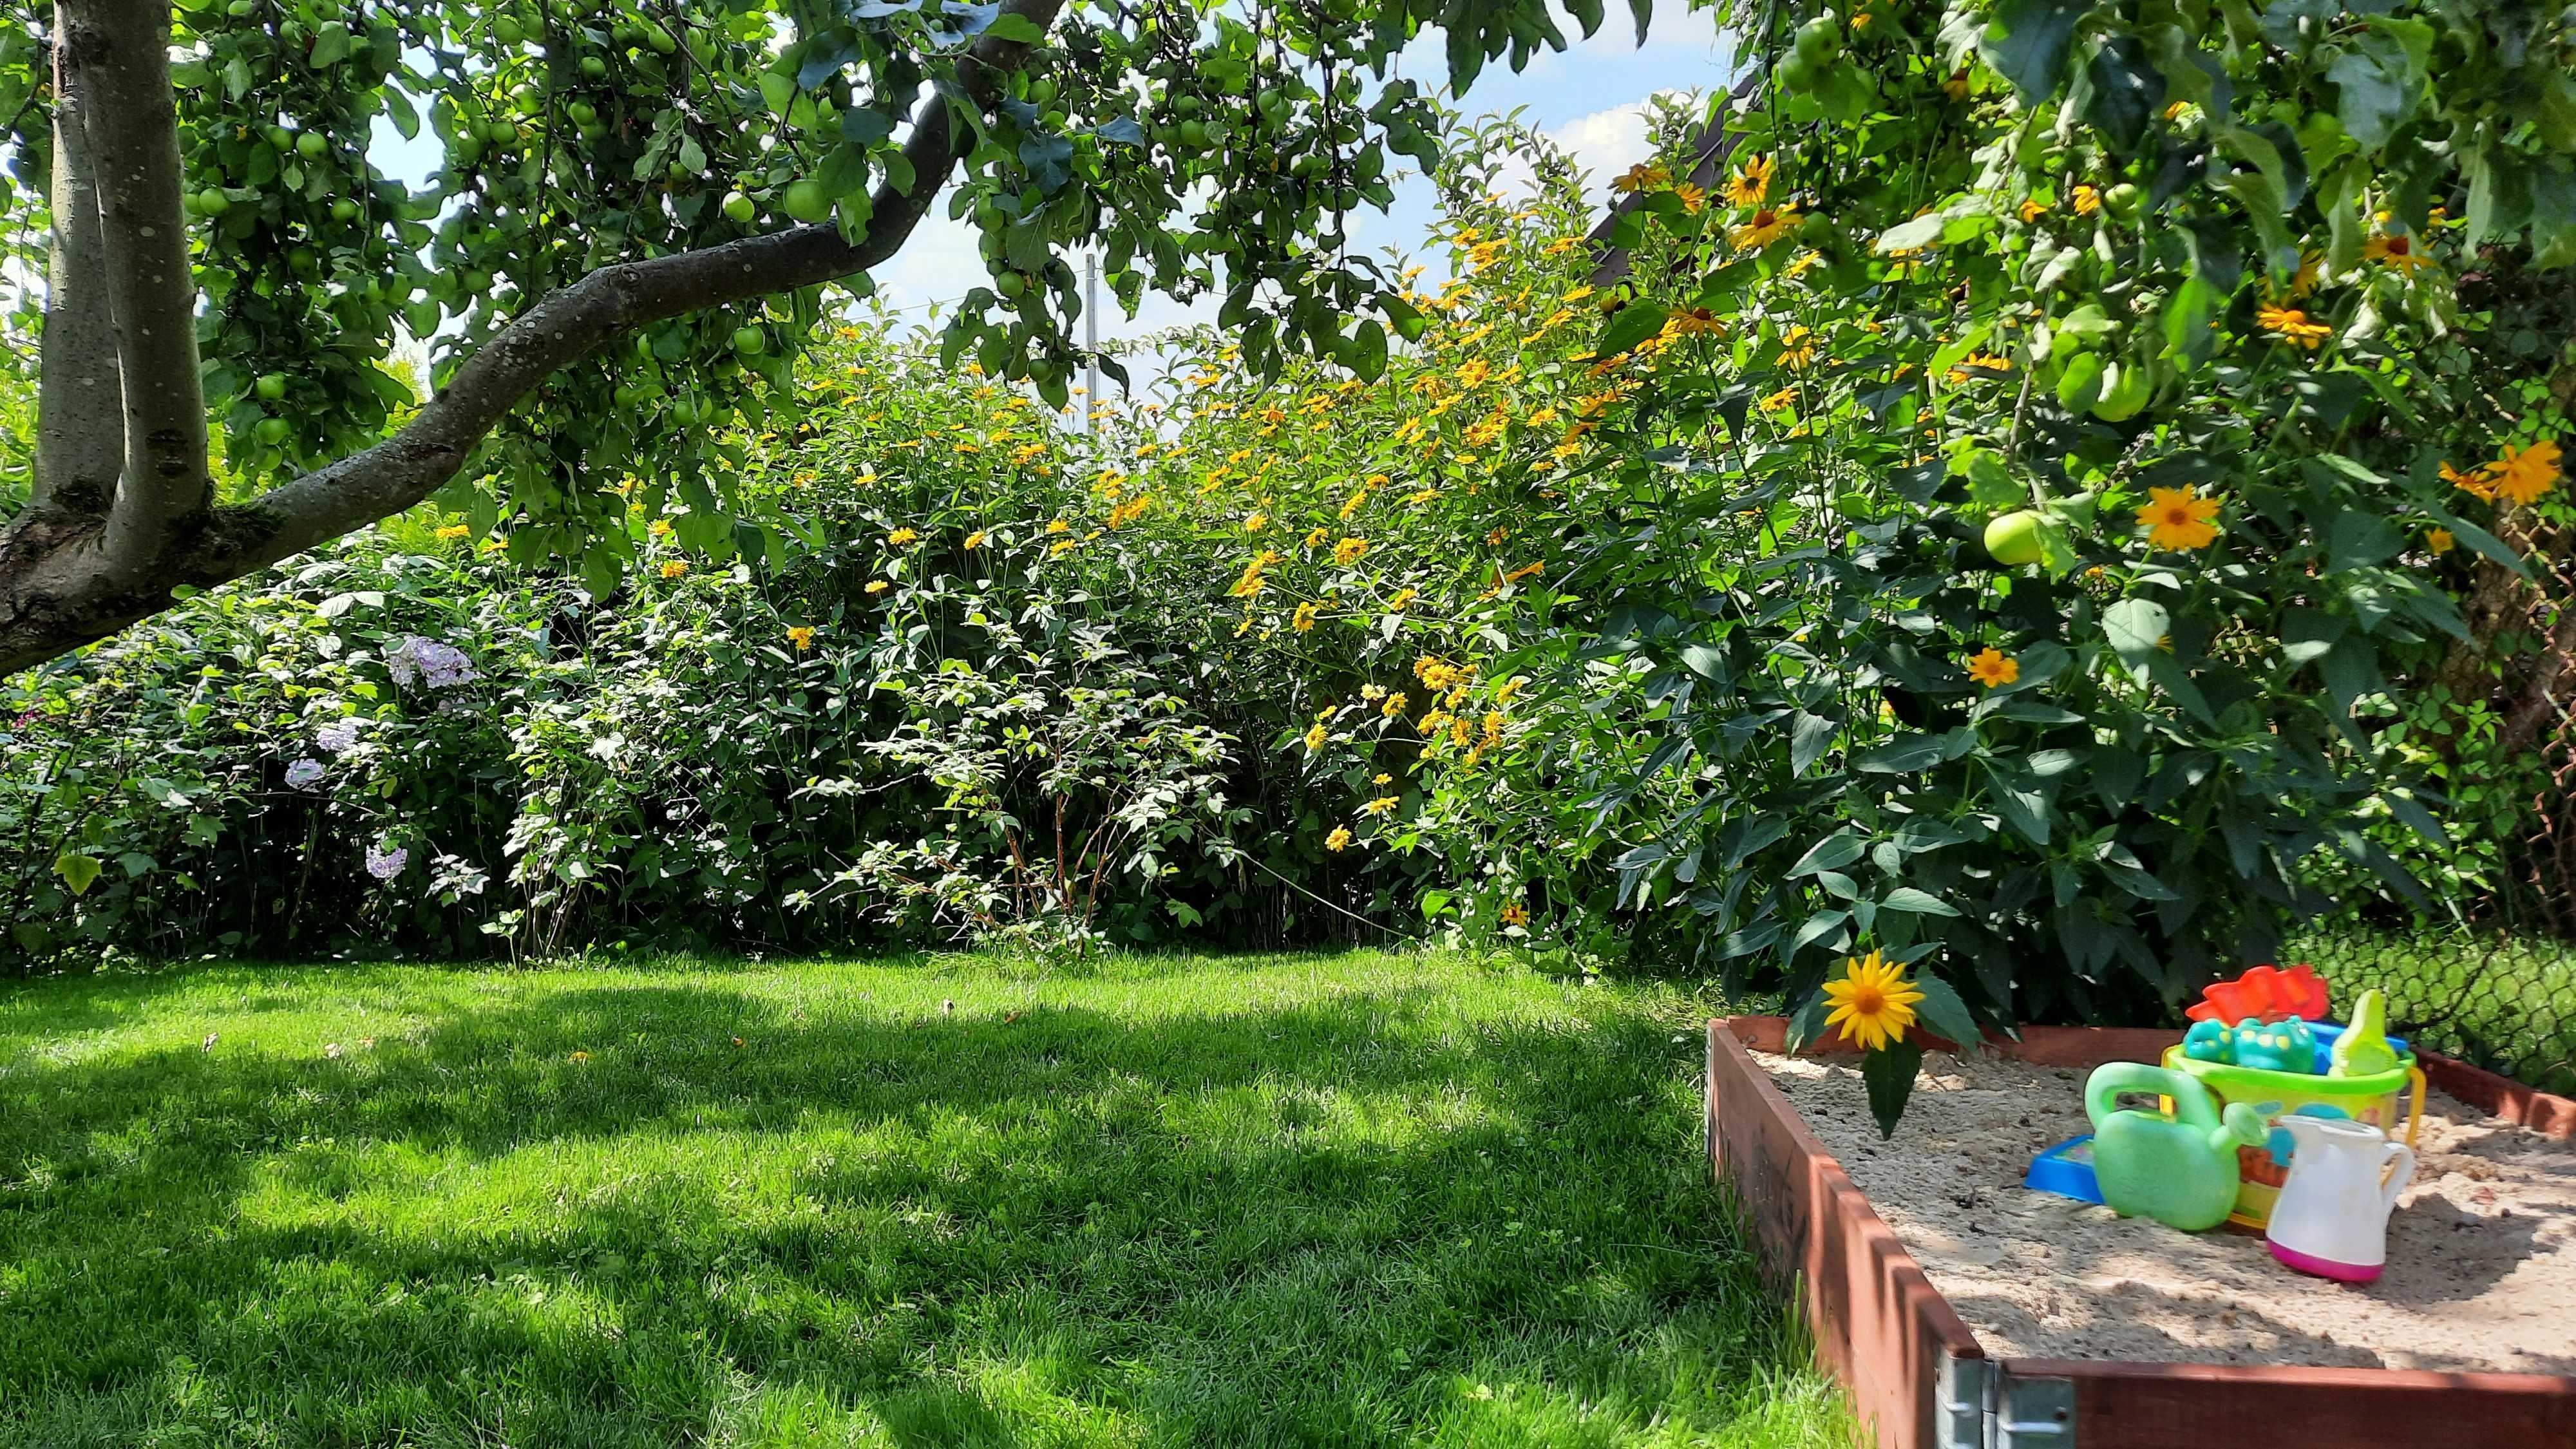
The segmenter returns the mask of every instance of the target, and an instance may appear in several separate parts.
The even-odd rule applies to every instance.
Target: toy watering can
[[[2346,1282],[2367,1282],[2379,1277],[2385,1261],[2387,1216],[2415,1170],[2413,1149],[2389,1140],[2379,1128],[2343,1119],[2295,1115],[2277,1120],[2296,1140],[2288,1177],[2271,1212],[2266,1231],[2272,1256],[2298,1271]]]
[[[2101,1199],[2122,1216],[2146,1216],[2184,1231],[2204,1231],[2227,1219],[2241,1185],[2236,1148],[2262,1143],[2266,1129],[2261,1115],[2245,1104],[2229,1104],[2223,1117],[2212,1094],[2187,1072],[2132,1063],[2110,1063],[2094,1069],[2085,1086],[2086,1109],[2095,1129],[2093,1155]],[[2172,1101],[2172,1114],[2116,1106],[2121,1094],[2153,1095]]]

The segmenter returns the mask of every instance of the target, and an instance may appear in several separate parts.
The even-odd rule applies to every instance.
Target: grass
[[[973,959],[748,966],[681,960],[611,970],[449,971],[426,967],[216,968],[33,985],[0,997],[0,1445],[1771,1445],[1847,1443],[1851,1429],[1701,1169],[1687,1003],[1649,991],[1569,985],[1447,957],[1124,960],[1068,976]]]

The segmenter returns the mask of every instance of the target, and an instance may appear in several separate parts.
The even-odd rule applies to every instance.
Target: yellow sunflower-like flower
[[[2285,341],[2310,350],[2317,348],[2323,340],[2332,335],[2331,327],[2311,320],[2307,313],[2297,308],[2277,306],[2262,306],[2257,313],[2258,324]]]
[[[1334,547],[1333,558],[1337,565],[1348,566],[1363,557],[1369,551],[1369,544],[1363,539],[1356,537],[1345,537]]]
[[[1390,719],[1399,719],[1404,715],[1408,701],[1406,693],[1399,691],[1386,694],[1381,712],[1384,717]]]
[[[1761,398],[1757,406],[1764,411],[1778,411],[1792,407],[1797,402],[1797,390],[1795,386],[1788,386]]]
[[[1845,1038],[1865,1050],[1873,1050],[1901,1040],[1916,1021],[1915,1004],[1923,1000],[1923,993],[1904,977],[1903,967],[1885,962],[1880,952],[1874,951],[1865,957],[1847,959],[1845,977],[1825,982],[1822,989],[1833,1006],[1826,1019],[1827,1028],[1839,1028]]]
[[[1315,626],[1320,608],[1319,604],[1310,601],[1298,605],[1293,615],[1293,627],[1299,632],[1310,632]]]
[[[1973,680],[1990,689],[2016,682],[2020,675],[2020,666],[2017,660],[1991,646],[1965,661],[1965,668]]]
[[[442,541],[460,541],[471,536],[471,526],[461,524],[440,527],[436,532],[436,537]]]
[[[1776,163],[1769,155],[1756,155],[1734,172],[1725,186],[1725,197],[1729,204],[1740,207],[1759,207],[1767,198]]]
[[[901,547],[917,541],[920,535],[917,530],[909,527],[900,527],[891,531],[887,537],[887,544],[892,547]]]
[[[1668,169],[1660,164],[1639,162],[1612,182],[1613,191],[1628,194],[1659,189],[1670,184],[1671,178]]]
[[[2177,488],[2152,488],[2150,502],[2137,510],[2138,525],[2149,530],[2148,542],[2152,548],[2189,550],[2206,547],[2215,542],[2221,531],[2213,521],[2224,507],[2221,497],[2199,497],[2194,484]]]
[[[1364,812],[1373,816],[1382,816],[1394,810],[1399,802],[1399,798],[1394,796],[1383,796],[1370,800],[1363,808]]]
[[[1320,752],[1328,742],[1329,736],[1324,724],[1318,721],[1304,734],[1303,741],[1309,753]]]
[[[1778,209],[1765,208],[1756,212],[1746,223],[1731,230],[1729,240],[1734,247],[1744,250],[1754,250],[1767,246],[1795,229],[1802,219],[1794,208],[1783,207]]]
[[[2091,185],[2079,183],[2073,187],[2071,197],[2072,206],[2079,215],[2088,215],[2098,211],[2101,203],[2098,190]]]
[[[785,633],[796,650],[802,652],[809,650],[812,646],[816,631],[812,626],[790,626]]]
[[[2412,237],[2402,234],[2373,235],[2364,245],[2364,260],[2381,263],[2405,274],[2434,263],[2434,258],[2418,249]]]
[[[979,529],[970,533],[964,540],[964,547],[969,550],[981,549],[990,537],[988,531]]]
[[[1501,922],[1507,926],[1518,926],[1525,925],[1530,917],[1525,905],[1514,903],[1505,906],[1500,913]]]
[[[888,580],[882,579],[873,579],[866,584],[864,590],[869,595],[880,595],[890,590],[892,586]]]
[[[2437,556],[2447,553],[2455,546],[2455,538],[2451,531],[2437,526],[2428,530],[2425,536],[2426,544],[2430,552]]]
[[[2550,491],[2561,477],[2561,451],[2557,442],[2544,440],[2521,448],[2508,445],[2497,460],[2486,469],[2494,479],[2494,494],[2521,505],[2529,505]]]
[[[1327,837],[1324,843],[1328,851],[1339,852],[1348,847],[1354,839],[1353,832],[1346,827],[1337,826]]]
[[[661,565],[661,576],[667,579],[678,579],[685,576],[689,571],[689,565],[683,560],[670,560]]]

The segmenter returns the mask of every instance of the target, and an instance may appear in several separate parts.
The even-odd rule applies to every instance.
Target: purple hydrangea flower
[[[398,685],[409,686],[417,680],[433,689],[444,689],[468,683],[480,677],[471,667],[464,653],[450,645],[416,636],[407,636],[385,655],[389,670]]]
[[[316,734],[316,745],[326,753],[336,756],[347,752],[356,745],[359,734],[359,726],[355,720],[342,719],[323,726]]]
[[[368,872],[381,882],[390,882],[404,870],[408,860],[408,850],[404,847],[395,847],[389,850],[379,846],[369,846],[365,856],[365,866]]]
[[[286,784],[297,789],[309,789],[319,784],[326,776],[326,768],[320,761],[310,758],[302,758],[287,766],[284,777]]]

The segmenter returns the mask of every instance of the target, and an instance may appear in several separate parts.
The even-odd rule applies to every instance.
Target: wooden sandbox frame
[[[2215,1365],[2104,1360],[1993,1359],[1748,1051],[1781,1052],[1787,1036],[1784,1017],[1752,1016],[1711,1020],[1707,1027],[1706,1130],[1711,1172],[1733,1184],[1768,1272],[1795,1281],[1815,1342],[1882,1449],[2350,1449],[2381,1445],[2460,1446],[2464,1449],[2569,1449],[2576,1444],[2576,1378],[2539,1374]],[[2429,1053],[2422,1058],[2429,1084],[2474,1107],[2555,1138],[2576,1137],[2576,1103]],[[2031,1027],[2018,1040],[1990,1039],[1985,1049],[2039,1065],[2087,1067],[2110,1061],[2157,1062],[2176,1034],[2146,1029]],[[1810,1051],[1850,1051],[1838,1038]]]

